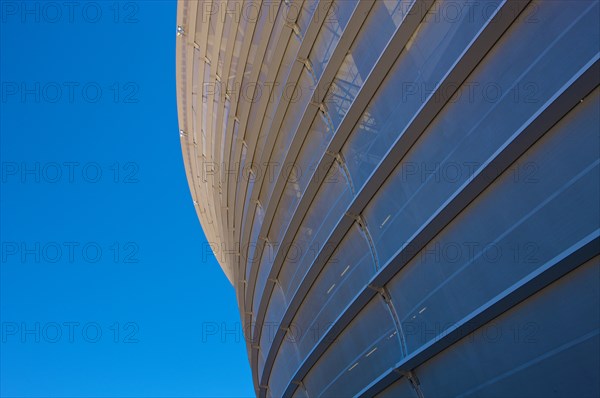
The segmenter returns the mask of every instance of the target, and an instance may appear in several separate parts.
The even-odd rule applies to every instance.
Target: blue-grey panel
[[[263,322],[263,332],[273,323],[277,324],[281,323],[282,314],[318,253],[327,242],[327,238],[347,207],[351,199],[351,195],[347,181],[337,164],[334,164],[325,179],[324,183],[308,211],[294,240],[290,246],[279,274],[277,278],[278,282],[276,286],[282,293],[278,295],[273,294],[269,299],[265,317],[269,324]],[[261,347],[265,351],[269,350],[272,343],[270,339],[264,342],[269,345]],[[289,362],[286,366],[285,371],[289,366]]]
[[[333,2],[319,33],[308,58],[311,63],[317,82],[322,74],[346,26],[359,0],[337,0]]]
[[[276,365],[271,373],[272,389],[279,392],[281,388],[288,384],[282,385],[281,380],[288,382],[302,362],[342,311],[375,273],[375,267],[366,239],[358,226],[354,225],[315,281],[298,310],[291,324],[290,329],[279,350],[276,360]]]
[[[333,126],[337,128],[346,114],[352,102],[355,98],[388,42],[406,15],[414,0],[391,1],[387,0],[383,1],[379,0],[375,3],[344,60],[335,78],[334,83],[328,92],[325,100]]]
[[[409,351],[414,351],[510,286],[598,228],[600,193],[597,182],[600,177],[600,135],[589,127],[600,124],[598,110],[600,95],[598,90],[582,103],[524,154],[517,164],[502,175],[399,272],[388,285],[405,334]],[[535,165],[535,175],[515,174],[515,170],[525,170],[524,165]]]
[[[304,67],[295,88],[291,83],[287,83],[289,88],[286,93],[286,99],[290,101],[290,105],[287,109],[284,119],[278,133],[268,164],[268,171],[265,167],[267,173],[259,200],[265,204],[269,202],[272,194],[275,183],[273,176],[277,176],[284,166],[285,155],[289,148],[295,135],[302,118],[311,99],[317,83],[310,72]],[[262,167],[267,165],[260,165]]]
[[[577,1],[566,11],[560,2],[551,1],[538,5],[536,16],[540,21],[546,21],[556,27],[559,33],[549,33],[545,24],[529,23],[526,18],[516,22],[481,63],[457,95],[411,149],[364,212],[370,226],[380,260],[383,264],[398,250],[399,244],[406,242],[457,189],[472,177],[476,170],[524,124],[566,83],[588,62],[597,54],[600,40],[592,40],[573,46],[579,37],[593,36],[600,28],[598,2]],[[525,178],[528,173],[535,173],[535,164],[522,165],[521,177]],[[401,129],[403,125],[393,125],[389,128]]]
[[[406,47],[366,110],[342,151],[356,187],[361,187],[392,144],[421,106],[424,100],[439,83],[456,60],[460,58],[464,50],[488,20],[493,10],[501,4],[494,0],[478,2],[463,1],[454,2],[437,1],[431,10],[432,15],[427,16]],[[467,11],[471,8],[487,7],[490,13],[474,12],[462,12],[457,20],[446,16],[449,7],[455,3]],[[414,89],[419,90],[422,95],[406,95]]]
[[[317,171],[318,161],[323,155],[333,135],[333,132],[324,118],[321,112],[314,119],[309,131],[296,160],[293,164],[285,164],[283,170],[283,175],[287,177],[286,183],[282,197],[277,207],[269,233],[270,238],[276,242],[281,242],[298,204],[310,180],[311,175],[316,172],[326,172],[322,170]]]
[[[303,382],[310,396],[335,397],[342,397],[353,396],[401,358],[401,349],[393,319],[381,295],[376,295],[363,309],[349,325],[345,331],[336,339],[304,378]]]
[[[290,297],[296,290],[319,251],[326,243],[328,237],[336,224],[343,215],[351,200],[350,188],[343,172],[337,163],[334,163],[309,209],[296,236],[280,272],[278,278],[286,297]]]
[[[596,397],[600,396],[598,377],[600,373],[600,297],[599,292],[600,268],[600,258],[596,257],[501,316],[477,330],[416,369],[425,397]]]
[[[408,379],[404,377],[398,380],[376,396],[378,398],[419,398],[416,391],[408,380]]]

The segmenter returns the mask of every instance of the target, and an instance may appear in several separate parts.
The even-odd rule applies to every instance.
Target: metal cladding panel
[[[177,91],[181,143],[190,191],[211,249],[236,290],[257,395],[263,397],[370,396],[600,396],[598,255],[600,251],[600,88],[600,3],[596,0],[507,1],[373,0],[204,1],[178,0]]]

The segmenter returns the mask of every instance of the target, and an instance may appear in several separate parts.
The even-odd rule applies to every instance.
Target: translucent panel
[[[337,129],[342,120],[383,50],[401,22],[414,0],[404,1],[375,1],[375,3],[344,60],[326,97],[326,101],[333,124]]]
[[[303,381],[310,396],[322,396],[329,397],[354,396],[381,374],[395,364],[401,358],[401,350],[393,319],[380,295],[376,295],[363,309],[340,335],[330,346],[308,373]]]
[[[213,97],[213,106],[212,110],[211,115],[212,124],[211,129],[213,140],[213,148],[212,157],[216,162],[220,162],[222,158],[217,157],[221,153],[221,147],[216,148],[217,142],[217,138],[219,141],[223,141],[223,136],[226,132],[219,131],[217,130],[218,116],[219,110],[223,105],[222,101],[225,97],[220,95],[221,91],[221,82],[215,81],[211,83],[213,86],[210,93]],[[213,185],[218,187],[218,181]],[[221,163],[216,163],[219,165]]]
[[[278,110],[283,98],[288,98],[293,92],[293,84],[288,82],[288,78],[292,68],[296,61],[297,54],[301,43],[297,36],[292,35],[286,48],[275,82],[266,82],[263,89],[263,95],[270,95],[267,108],[263,115],[253,115],[252,112],[249,116],[251,120],[256,117],[262,118],[262,124],[260,128],[257,143],[257,159],[261,159],[268,134],[271,128],[276,111]],[[272,133],[276,135],[277,131]]]
[[[268,186],[272,192],[275,185],[274,171],[280,170],[284,173],[290,173],[286,186],[286,193],[288,194],[283,196],[286,201],[283,206],[279,206],[273,218],[273,224],[268,234],[269,240],[273,243],[269,247],[269,255],[263,255],[260,263],[259,276],[256,287],[254,291],[254,314],[258,313],[258,308],[263,290],[275,258],[275,248],[279,246],[283,238],[283,230],[281,227],[289,224],[297,203],[298,202],[305,187],[301,189],[297,182],[298,178],[303,172],[301,168],[294,166],[294,164],[289,164],[282,167],[272,166],[265,170],[264,181],[264,186]],[[288,203],[290,190],[292,190],[294,203]],[[321,131],[314,131],[312,137],[308,138],[314,138]],[[311,142],[313,145],[317,143],[316,140]],[[304,172],[309,172],[305,169]]]
[[[270,349],[276,334],[280,326],[280,322],[283,317],[287,304],[283,295],[281,288],[278,284],[275,284],[271,297],[270,311],[266,314],[262,328],[260,339],[260,345],[262,350],[266,353],[268,353]]]
[[[400,398],[398,397],[407,398],[420,398],[408,379],[403,377],[397,381],[380,393],[376,395],[376,398]]]
[[[201,59],[200,52],[199,48],[194,47],[193,73],[192,78],[192,94],[198,94],[201,82],[200,67],[203,66],[204,61]],[[192,106],[196,105],[196,101],[194,101]]]
[[[218,9],[219,4],[211,4],[203,3],[198,5],[198,10],[203,9],[203,19],[202,23],[209,22],[208,31],[208,36],[206,42],[206,53],[207,57],[211,57],[213,53],[213,47],[215,44],[215,37],[216,31],[217,21],[220,17],[218,12],[214,13],[213,14],[213,10]]]
[[[247,10],[247,15],[244,17],[251,19],[251,22],[255,22],[254,32],[245,65],[245,71],[242,82],[242,88],[244,88],[256,82],[250,82],[250,76],[255,64],[260,67],[262,63],[262,54],[258,54],[258,47],[262,45],[264,40],[268,40],[264,36],[270,34],[274,24],[273,11],[273,6],[277,3],[270,3],[268,4],[263,4],[258,8],[249,4],[244,4],[244,6]],[[247,101],[244,101],[240,103],[241,107]],[[256,20],[256,14],[259,9],[258,18]]]
[[[233,219],[240,219],[241,215],[237,213],[239,213],[238,207],[238,203],[245,203],[243,210],[243,214],[248,214],[247,209],[247,203],[244,199],[244,193],[241,188],[243,179],[249,178],[249,168],[246,164],[247,146],[241,143],[242,147],[241,150],[240,159],[240,163],[234,163],[234,167],[238,166],[238,170],[235,188],[236,191],[235,196],[235,209],[236,213]],[[242,222],[242,227],[239,231],[244,231],[245,218],[241,218]]]
[[[231,104],[229,99],[225,99],[224,104],[223,117],[221,129],[221,144],[219,162],[219,166],[222,170],[222,165],[224,165],[226,160],[225,157],[225,146],[227,139],[226,133],[227,131],[227,125],[229,118],[229,113]],[[221,179],[221,181],[226,181],[225,179]]]
[[[262,374],[264,370],[265,361],[270,350],[277,332],[280,327],[280,322],[283,317],[284,311],[287,305],[284,298],[280,286],[276,284],[274,288],[271,296],[273,303],[271,307],[271,311],[267,313],[261,328],[260,343],[260,351],[258,364],[259,380],[262,380]],[[279,393],[274,396],[281,396]]]
[[[598,284],[600,277],[600,259],[596,257],[494,320],[475,331],[424,364],[417,369],[423,393],[426,397],[456,396],[467,397],[600,397],[600,385],[596,382],[600,373],[600,340],[599,336],[600,320],[600,298]]]
[[[325,332],[328,328],[362,288],[366,285],[375,272],[375,268],[366,239],[359,227],[355,223],[311,287],[292,322],[300,338],[297,343],[300,359],[304,359],[311,349],[318,342],[313,338],[320,333]]]
[[[309,397],[306,390],[301,386],[299,386],[296,390],[292,396],[292,398],[309,398]]]
[[[257,277],[254,289],[254,294],[252,304],[253,320],[255,320],[257,315],[261,299],[265,289],[273,261],[274,253],[274,248],[270,242],[265,242],[261,255],[256,257],[257,261],[253,262],[253,266],[259,266],[258,270]]]
[[[307,186],[310,181],[310,177],[314,174],[318,166],[319,161],[323,155],[332,137],[332,133],[320,112],[315,118],[298,156],[294,164],[285,164],[282,169],[283,174],[287,179],[284,191],[281,199],[278,205],[268,236],[276,242],[281,242],[285,231]]]
[[[259,244],[259,237],[260,229],[264,220],[265,216],[265,212],[263,208],[260,204],[257,204],[255,208],[253,221],[252,222],[252,231],[250,234],[250,240],[248,243],[248,253],[246,271],[246,280],[250,282],[250,270],[258,265],[258,263],[260,260],[261,253],[257,253],[256,250]],[[246,195],[246,201],[248,198],[252,184],[248,184],[249,189]]]
[[[264,211],[261,205],[258,203],[255,207],[254,217],[252,219],[252,228],[249,240],[246,247],[245,247],[247,255],[245,259],[247,264],[246,267],[246,279],[250,284],[250,272],[253,267],[257,266],[260,259],[260,253],[256,254],[256,249],[259,243],[258,241],[259,237],[260,228],[262,224],[264,216]],[[246,198],[246,204],[245,208],[246,210],[250,201],[247,193]],[[250,178],[251,183],[247,186],[251,189],[253,185],[254,178]],[[245,211],[243,217],[250,217],[250,215]]]
[[[325,16],[325,12],[323,9],[323,5],[316,0],[307,0],[302,3],[301,10],[290,9],[291,15],[298,14],[298,18],[296,22],[300,29],[300,33],[303,37],[315,12],[317,12],[317,18],[322,18]]]
[[[200,113],[200,104],[198,99],[202,94],[200,93],[200,89],[202,86],[201,66],[203,69],[204,63],[200,56],[200,49],[194,48],[193,66],[192,85],[192,111],[193,115],[192,124],[193,142],[196,143],[198,139],[201,135],[200,131],[197,130],[198,116]]]
[[[237,195],[238,185],[237,183],[240,171],[242,170],[242,164],[236,160],[234,160],[237,148],[239,144],[239,121],[234,118],[230,151],[226,160],[225,158],[224,169],[224,181],[227,181],[227,197],[229,198],[233,195]],[[239,228],[237,228],[235,216],[235,209],[238,198],[234,196],[233,200],[234,206],[228,210],[233,215],[233,227],[239,235]],[[239,236],[236,236],[234,240],[239,242]]]
[[[316,256],[326,243],[328,237],[348,206],[351,197],[348,185],[338,166],[334,164],[307,213],[305,218],[292,244],[282,248],[287,254],[278,277],[278,282],[276,286],[281,288],[282,295],[273,294],[270,298],[265,317],[272,323],[279,324],[283,316],[283,312],[296,291]],[[286,383],[287,377],[280,372],[295,371],[293,363],[287,358],[291,358],[292,352],[287,352],[293,345],[283,344],[276,361],[285,363],[285,365],[275,363],[273,371],[278,377],[271,377],[274,383]],[[297,332],[293,326],[285,337],[298,341],[303,331]],[[298,357],[298,353],[293,353],[294,358]],[[272,385],[273,391],[276,391],[276,386]]]
[[[286,22],[286,19],[289,15],[289,6],[282,4],[278,7],[277,14],[275,12],[276,3],[269,2],[263,6],[270,9],[271,16],[269,17],[270,21],[274,17],[276,18],[266,50],[264,57],[260,75],[261,82],[265,80],[263,76],[269,68],[277,68],[280,59],[274,60],[273,57],[278,43],[281,39],[282,35],[281,33]]]
[[[206,134],[208,126],[209,115],[208,114],[208,104],[209,102],[208,95],[211,91],[210,72],[211,65],[205,61],[204,68],[204,75],[202,83],[202,113],[201,118],[202,140],[202,155],[207,156],[212,155],[212,150],[209,154],[206,144],[207,140],[207,136]]]
[[[317,81],[318,81],[334,50],[359,0],[336,0],[332,4],[326,20],[323,24],[314,43],[308,58],[311,62],[314,74]]]
[[[297,368],[340,314],[375,273],[375,268],[366,239],[358,226],[354,225],[343,240],[321,272],[306,296],[291,323],[289,332],[282,344],[278,355],[286,354],[287,366],[292,369]],[[273,369],[273,377],[286,377],[280,375],[277,369]]]
[[[228,90],[233,87],[233,83],[237,76],[237,68],[239,63],[241,50],[246,32],[249,18],[243,17],[240,16],[236,33],[235,38],[234,48],[230,67],[228,84],[227,86]],[[242,9],[244,7],[244,3],[242,1],[241,5]]]
[[[275,14],[277,4],[272,2],[268,2],[262,6],[265,10],[269,8],[271,15],[269,19],[276,18],[269,40],[256,83],[248,81],[247,84],[242,86],[239,91],[238,95],[242,96],[247,101],[251,103],[251,111],[248,116],[248,129],[254,129],[252,135],[255,139],[257,135],[255,129],[260,128],[260,124],[265,116],[263,112],[256,111],[257,106],[269,100],[274,84],[272,81],[267,81],[268,74],[279,69],[281,59],[273,60],[274,51],[277,47],[278,42],[282,39],[281,35],[284,25],[287,7],[279,7],[279,12]]]
[[[297,362],[289,360],[291,358],[297,358],[297,353],[295,350],[296,346],[292,344],[282,344],[277,353],[269,379],[269,386],[273,392],[274,396],[281,397],[295,373],[297,369]],[[294,333],[293,329],[292,329],[286,333],[285,340],[291,339],[293,341],[298,338]]]
[[[599,227],[600,211],[600,189],[597,183],[600,179],[600,136],[591,126],[597,126],[600,122],[597,110],[600,105],[599,89],[595,94],[579,105],[555,127],[529,149],[513,167],[505,172],[458,216],[399,272],[389,284],[389,289],[405,332],[408,351],[414,351],[462,318]],[[520,172],[534,166],[534,174]]]
[[[465,49],[500,3],[494,0],[487,0],[480,2],[473,2],[469,0],[462,0],[455,2],[438,2],[432,6],[434,15],[426,19],[416,31],[364,113],[342,150],[355,185],[360,188],[372,171],[430,94],[433,88],[437,86],[454,62],[460,57]],[[463,10],[457,18],[447,18],[446,13],[449,6],[459,7]],[[423,96],[414,95],[406,96],[407,88],[420,88],[426,92]],[[481,13],[481,6],[488,11]]]
[[[560,2],[543,2],[542,6],[535,8],[537,18],[552,24],[554,32],[547,32],[546,23],[528,23],[524,20],[514,25],[482,62],[458,94],[417,141],[364,212],[382,264],[392,256],[403,242],[407,241],[421,226],[457,189],[469,179],[482,164],[583,66],[596,54],[599,44],[598,39],[585,41],[576,47],[571,44],[579,37],[596,37],[592,31],[598,31],[598,2],[594,8],[583,2],[577,2],[567,8]],[[503,93],[492,100],[491,93]]]
[[[237,24],[236,13],[235,9],[239,4],[239,3],[232,5],[225,3],[221,3],[217,6],[221,8],[226,8],[227,12],[220,13],[220,18],[224,18],[224,22],[221,40],[220,44],[218,60],[217,65],[217,74],[222,77],[223,75],[223,67],[225,62],[227,45],[232,35],[232,26],[235,21]]]
[[[268,164],[269,168],[268,172],[269,176],[277,176],[282,170],[286,154],[289,149],[305,111],[310,101],[313,92],[316,86],[310,73],[305,67],[303,69],[296,87],[292,90],[293,85],[289,85],[289,89],[284,94],[290,102],[280,129]],[[265,204],[269,202],[275,184],[272,182],[268,184],[263,184],[263,189],[260,197],[261,202]]]
[[[337,163],[335,163],[325,178],[298,231],[290,248],[278,277],[284,293],[287,298],[291,297],[298,287],[315,258],[327,241],[329,236],[349,205],[351,198],[351,193],[346,180]]]

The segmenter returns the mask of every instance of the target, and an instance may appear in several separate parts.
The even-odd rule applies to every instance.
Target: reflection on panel
[[[381,296],[377,295],[364,308],[335,341],[333,341],[327,350],[304,378],[303,382],[310,396],[338,397],[355,395],[366,385],[391,366],[401,357],[400,345],[393,319]]]
[[[503,174],[414,258],[388,285],[405,333],[409,352],[415,350],[501,292],[598,228],[600,193],[595,181],[600,181],[599,135],[588,126],[600,123],[597,110],[600,105],[599,90],[591,98],[578,106],[561,122],[532,147],[514,166]],[[528,165],[535,165],[535,175],[519,174]]]
[[[417,369],[422,391],[426,397],[462,396],[467,397],[570,397],[597,397],[600,393],[597,376],[600,371],[600,358],[597,354],[600,349],[600,300],[598,285],[600,278],[600,259],[596,257],[503,315],[478,329]]]

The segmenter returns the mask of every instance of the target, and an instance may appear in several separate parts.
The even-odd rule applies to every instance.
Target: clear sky
[[[175,1],[105,2],[39,2],[2,1],[1,50],[2,101],[0,115],[2,176],[0,229],[2,246],[0,310],[2,327],[0,392],[2,396],[82,397],[87,396],[253,396],[251,377],[233,289],[212,256],[204,254],[205,239],[196,216],[188,188],[182,160],[176,108],[175,75],[176,7]]]

